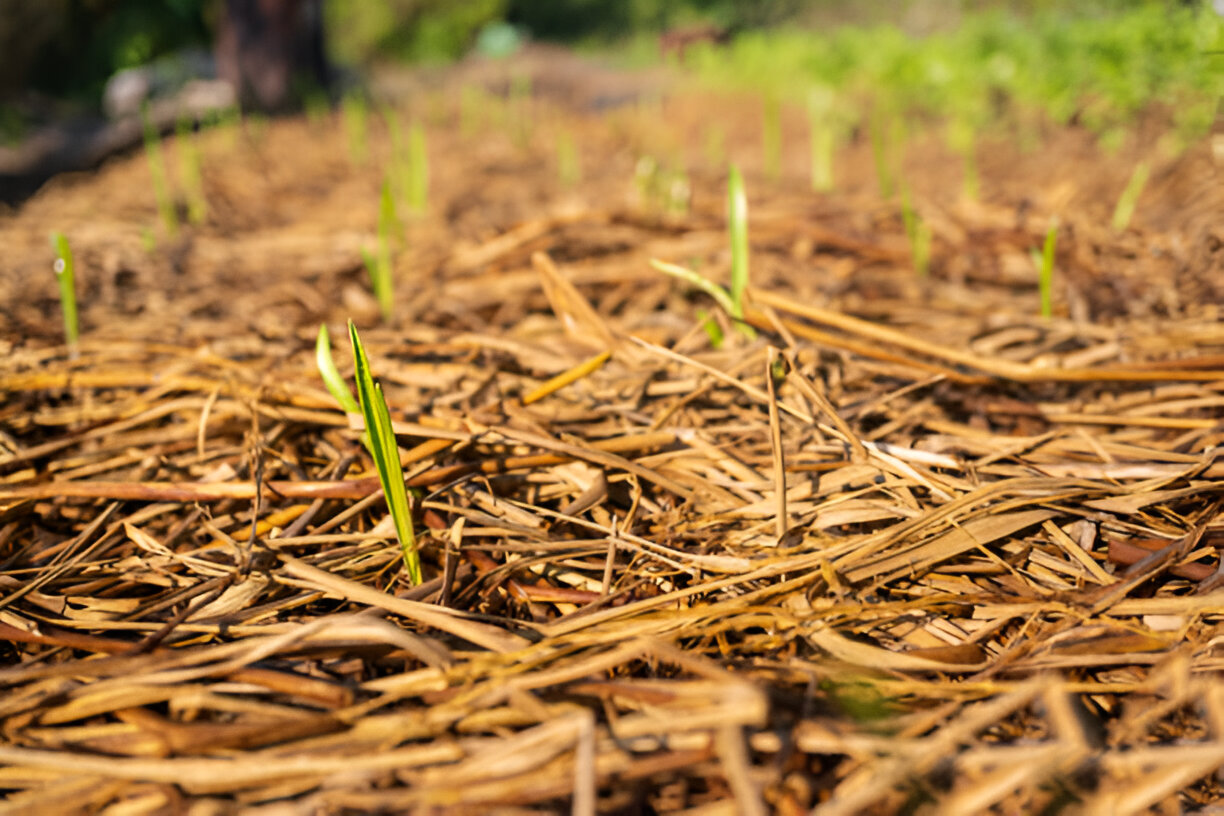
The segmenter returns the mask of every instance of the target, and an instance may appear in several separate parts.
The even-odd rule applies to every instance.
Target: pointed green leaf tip
[[[360,406],[336,368],[331,352],[329,334],[325,324],[320,324],[316,345],[316,364],[327,389],[346,413],[361,413]]]
[[[353,348],[358,396],[370,443],[369,448],[374,459],[388,508],[392,516],[400,543],[405,567],[412,585],[421,584],[421,571],[403,473],[388,408],[380,386],[372,377],[367,357],[354,324],[350,321],[348,325]]]

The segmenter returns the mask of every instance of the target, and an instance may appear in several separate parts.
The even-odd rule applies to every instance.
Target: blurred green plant
[[[161,137],[150,117],[147,105],[142,108],[142,123],[144,150],[150,171],[151,181],[158,212],[168,237],[172,238],[178,234],[179,222],[175,202],[171,194],[161,142]]]
[[[1112,229],[1116,232],[1124,232],[1128,227],[1136,209],[1138,201],[1147,182],[1150,172],[1150,167],[1147,161],[1140,161],[1136,165],[1128,182],[1117,202],[1111,222]]]
[[[192,121],[186,117],[180,117],[177,123],[175,148],[179,161],[179,171],[187,204],[187,218],[189,223],[196,226],[203,224],[207,218],[207,201],[204,192],[201,155]]]
[[[1040,314],[1045,318],[1052,318],[1052,295],[1057,234],[1059,226],[1058,219],[1054,217],[1046,234],[1040,256],[1039,277]]]
[[[75,288],[75,269],[74,258],[68,242],[64,234],[60,232],[52,232],[51,242],[56,255],[54,269],[58,282],[66,343],[72,356],[76,357],[79,335],[78,315]]]
[[[381,187],[379,205],[377,249],[373,252],[363,248],[362,253],[363,260],[371,279],[371,287],[377,301],[384,321],[390,324],[394,313],[394,271],[393,254],[395,245],[402,240],[403,228],[396,212],[391,182],[388,178]]]

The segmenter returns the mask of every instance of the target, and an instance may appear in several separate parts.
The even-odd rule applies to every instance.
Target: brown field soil
[[[961,163],[932,133],[915,132],[900,158],[914,205],[934,235],[930,276],[915,275],[899,202],[880,197],[866,133],[838,154],[836,192],[810,191],[803,111],[785,110],[781,178],[763,173],[759,100],[609,72],[556,55],[520,69],[471,69],[498,91],[516,70],[538,70],[532,101],[464,96],[460,73],[402,82],[396,116],[425,122],[430,159],[428,212],[409,215],[395,255],[396,310],[381,322],[360,253],[373,247],[392,139],[375,108],[365,162],[353,160],[340,115],[255,121],[199,134],[208,218],[171,236],[159,225],[146,156],[119,156],[94,173],[56,179],[0,224],[0,813],[290,813],[663,812],[726,813],[1178,813],[1224,797],[1224,575],[1219,571],[1224,493],[1224,171],[1206,142],[1175,156],[1158,151],[1159,115],[1114,154],[1075,128],[1045,128],[980,144],[981,197],[962,198]],[[355,320],[391,407],[415,511],[425,583],[410,587],[370,459],[316,373],[314,336],[327,323],[341,372],[352,374],[345,320]],[[654,257],[727,281],[726,161],[743,166],[749,194],[752,282],[745,334],[693,287],[650,268]],[[48,234],[64,231],[76,254],[82,336],[78,356],[64,348]],[[1058,216],[1054,316],[1042,319],[1032,259]],[[1108,221],[1137,160],[1147,158],[1153,171],[1129,229],[1114,233]],[[664,207],[671,179],[637,182],[640,157],[687,171],[688,207]],[[582,179],[560,180],[558,139],[576,145]],[[702,330],[705,311],[723,328],[721,349]],[[181,146],[165,141],[172,177]]]

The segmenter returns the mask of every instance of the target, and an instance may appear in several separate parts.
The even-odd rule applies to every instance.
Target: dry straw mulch
[[[936,233],[933,278],[915,279],[897,208],[872,196],[864,143],[845,153],[843,191],[815,197],[799,181],[770,183],[753,172],[755,106],[723,98],[726,145],[749,167],[754,272],[749,339],[719,314],[727,343],[713,349],[697,313],[706,301],[648,266],[652,256],[726,277],[721,171],[700,165],[700,123],[710,100],[680,98],[594,116],[538,105],[528,136],[489,122],[483,135],[461,134],[449,97],[418,106],[430,119],[433,201],[401,251],[398,325],[378,326],[357,251],[372,240],[386,134],[374,128],[375,161],[354,168],[337,125],[282,121],[204,140],[210,222],[148,253],[139,235],[154,218],[143,157],[133,156],[54,187],[0,224],[4,354],[0,358],[0,767],[1,813],[110,813],[603,812],[797,813],[1172,812],[1220,801],[1224,743],[1224,582],[1219,571],[1224,493],[1224,340],[1217,172],[1204,145],[1157,168],[1137,226],[1118,236],[1101,227],[1131,165],[1082,148],[1083,136],[1051,133],[1042,177],[1030,156],[1003,151],[983,163],[985,202],[957,202],[954,159],[919,145],[909,167],[919,208]],[[369,460],[313,370],[314,330],[355,316],[391,404],[417,512],[426,583],[409,588]],[[46,231],[65,229],[80,256],[85,339],[75,360],[58,345]],[[643,152],[690,156],[690,211],[666,217],[634,198],[633,163]],[[1058,316],[1040,320],[1028,249],[1041,243],[1051,212],[1060,213]],[[578,135],[586,176],[577,190],[562,189],[551,162],[559,129]],[[801,132],[786,166],[802,175]]]

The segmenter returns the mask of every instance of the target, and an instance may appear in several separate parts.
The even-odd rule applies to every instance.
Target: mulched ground
[[[481,76],[499,90],[541,64],[533,101],[464,95],[456,77],[407,82],[399,114],[427,122],[431,176],[428,214],[407,219],[392,326],[380,322],[360,253],[373,245],[390,137],[372,117],[369,161],[354,162],[339,117],[259,122],[200,134],[208,220],[171,238],[159,229],[145,156],[118,157],[93,174],[60,178],[0,222],[0,780],[2,813],[600,812],[789,813],[1175,813],[1224,798],[1224,577],[1221,573],[1224,415],[1224,179],[1207,142],[1173,158],[1157,151],[1155,123],[1113,154],[1076,129],[1047,129],[1026,152],[1001,139],[981,144],[982,199],[962,200],[959,159],[920,133],[904,152],[904,176],[935,241],[930,277],[915,276],[898,203],[879,197],[866,133],[839,156],[837,193],[809,191],[802,111],[786,111],[781,180],[762,174],[759,101],[600,71],[556,56]],[[417,518],[426,583],[410,588],[370,461],[316,373],[313,339],[326,321],[342,372],[351,372],[343,323],[355,319],[392,408]],[[717,310],[704,296],[649,266],[656,257],[725,281],[729,265],[723,200],[728,157],[746,169],[753,270],[748,338],[718,312],[727,342],[714,349],[700,315]],[[77,357],[62,347],[49,231],[65,231],[76,251],[83,331]],[[1054,318],[1041,319],[1033,261],[1054,214],[1060,219]],[[1154,168],[1130,229],[1109,229],[1114,202],[1141,156]],[[692,200],[667,209],[671,180],[641,175],[644,154],[663,169],[685,167]],[[568,133],[580,153],[581,182],[562,183],[556,143]],[[611,358],[562,387],[549,380],[607,351]]]

